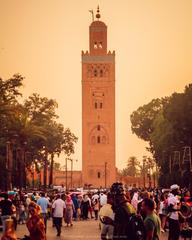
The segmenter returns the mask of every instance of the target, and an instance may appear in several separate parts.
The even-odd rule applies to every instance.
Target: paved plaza
[[[74,223],[73,227],[62,227],[62,233],[60,237],[56,237],[56,229],[52,227],[52,225],[51,221],[48,222],[47,239],[48,240],[60,239],[61,240],[83,240],[81,239],[88,240],[99,240],[100,238],[99,222],[94,220],[89,220],[87,221],[82,221],[74,222]],[[25,234],[28,235],[28,231],[25,225],[18,225],[17,233],[17,237],[20,238],[24,236]],[[165,240],[168,238],[167,237],[164,233],[161,237],[161,240]],[[0,234],[0,238],[2,236],[1,232]]]

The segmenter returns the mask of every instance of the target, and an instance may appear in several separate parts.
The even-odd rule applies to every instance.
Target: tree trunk
[[[54,154],[51,154],[51,160],[50,169],[49,182],[49,186],[50,188],[53,183],[53,174],[54,160]]]

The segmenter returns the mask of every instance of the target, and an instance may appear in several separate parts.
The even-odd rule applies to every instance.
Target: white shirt
[[[101,194],[100,197],[100,205],[102,206],[106,204],[107,204],[107,195],[103,194]]]
[[[56,200],[55,200],[52,206],[53,210],[54,209],[53,213],[53,217],[55,217],[62,218],[63,216],[64,208],[65,210],[66,206],[65,202],[61,199],[60,198]]]
[[[175,196],[172,194],[170,194],[168,198],[168,206],[173,205],[173,209],[178,209],[178,203],[180,202],[177,196]],[[175,212],[171,212],[169,216],[169,218],[173,219],[174,220],[178,220],[179,218],[178,212],[177,211]]]
[[[98,194],[94,194],[92,197],[92,199],[94,202],[97,198],[97,201],[99,199],[99,195]]]

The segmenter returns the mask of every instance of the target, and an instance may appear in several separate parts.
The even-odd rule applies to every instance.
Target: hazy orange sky
[[[15,73],[21,73],[25,78],[23,93],[25,97],[35,92],[47,97],[56,99],[59,104],[58,114],[65,127],[69,127],[79,138],[74,158],[79,159],[75,166],[80,169],[82,160],[81,153],[81,50],[88,50],[88,32],[91,21],[91,16],[88,10],[95,9],[99,3],[101,11],[101,20],[108,25],[108,50],[116,50],[116,133],[117,165],[120,169],[125,166],[128,157],[134,155],[140,158],[146,154],[145,148],[146,144],[131,133],[130,114],[140,106],[155,98],[169,95],[175,91],[183,91],[185,85],[192,82],[192,0],[62,0],[0,0],[0,78],[9,78]]]

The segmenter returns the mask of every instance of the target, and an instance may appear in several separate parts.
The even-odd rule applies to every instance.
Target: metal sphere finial
[[[98,4],[96,17],[98,20],[101,18],[99,6]]]

